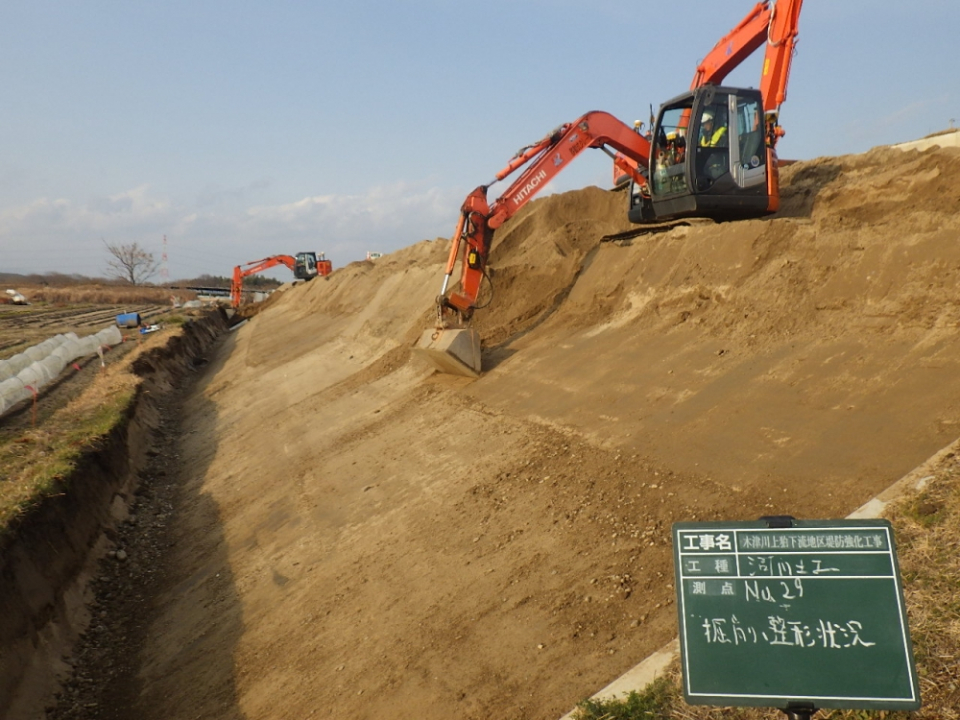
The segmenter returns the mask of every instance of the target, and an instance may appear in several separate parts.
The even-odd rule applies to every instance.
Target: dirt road
[[[868,154],[798,163],[786,168],[784,208],[772,219],[716,225],[697,224],[614,244],[599,238],[626,229],[621,195],[593,188],[536,200],[499,231],[492,254],[494,299],[477,317],[487,369],[478,381],[432,374],[409,350],[430,319],[448,244],[429,241],[288,290],[229,337],[179,413],[183,419],[164,469],[181,487],[175,512],[164,511],[169,548],[140,648],[124,686],[124,706],[98,707],[99,717],[160,718],[522,718],[554,720],[657,649],[677,633],[669,529],[677,519],[752,519],[769,514],[840,519],[960,435],[960,305],[960,152],[877,149]]]

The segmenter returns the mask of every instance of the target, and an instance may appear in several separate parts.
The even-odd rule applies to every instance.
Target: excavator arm
[[[778,0],[773,9],[768,29],[766,50],[760,84],[768,126],[774,143],[784,133],[777,123],[780,107],[786,99],[787,86],[797,37],[802,0]]]
[[[773,143],[784,134],[776,123],[780,105],[785,101],[790,69],[794,53],[800,14],[803,0],[764,0],[757,3],[736,27],[720,40],[697,67],[689,90],[694,90],[707,84],[720,85],[727,75],[758,49],[766,44],[761,77],[760,89],[767,118],[768,128]]]
[[[235,308],[239,307],[242,294],[243,278],[263,271],[281,264],[286,266],[293,272],[296,261],[294,257],[286,255],[277,255],[237,266],[234,268],[231,286],[231,306]]]
[[[785,133],[779,122],[779,111],[781,104],[785,101],[790,69],[794,53],[802,0],[779,0],[774,4],[768,29],[767,42],[760,85],[764,109],[764,117],[768,166],[772,168],[767,180],[767,192],[770,199],[769,208],[771,212],[779,209],[779,176],[776,149],[777,142]]]
[[[486,265],[494,231],[524,206],[577,156],[587,148],[599,148],[613,156],[613,149],[633,162],[624,168],[636,183],[645,184],[645,179],[636,169],[637,165],[646,166],[649,155],[649,141],[632,128],[606,112],[593,111],[554,130],[537,143],[522,148],[489,184],[480,186],[468,195],[462,206],[459,220],[453,238],[438,303],[438,321],[441,327],[447,326],[449,314],[458,314],[460,322],[468,320],[476,306],[482,280],[486,275]],[[488,188],[495,182],[505,179],[522,168],[522,172],[506,191],[490,205],[487,199]],[[449,284],[462,254],[459,292],[449,292]]]

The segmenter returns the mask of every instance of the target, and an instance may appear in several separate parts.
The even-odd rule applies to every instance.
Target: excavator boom
[[[779,107],[786,99],[787,86],[797,38],[802,0],[779,0],[774,7],[767,37],[767,45],[761,79],[760,89],[764,99],[765,110],[769,113],[779,111]]]
[[[738,25],[719,41],[697,67],[689,90],[693,90],[708,83],[721,84],[728,74],[762,46],[767,36],[772,13],[771,2],[758,2]]]
[[[764,109],[769,112],[777,110],[786,98],[786,91],[803,0],[764,0],[757,3],[738,25],[719,41],[697,67],[689,90],[694,90],[708,84],[720,85],[729,73],[766,43],[766,48],[761,77],[760,90],[764,100]]]

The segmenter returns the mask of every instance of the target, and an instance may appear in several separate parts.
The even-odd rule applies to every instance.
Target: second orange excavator
[[[717,44],[697,68],[689,91],[663,104],[648,134],[640,133],[640,123],[628,125],[606,112],[594,111],[555,129],[538,142],[521,149],[492,181],[471,191],[462,205],[438,299],[436,325],[424,332],[415,349],[443,372],[477,377],[481,370],[480,337],[468,324],[477,304],[482,282],[490,282],[486,267],[494,231],[523,207],[579,154],[590,148],[601,149],[613,158],[615,176],[630,184],[628,218],[639,225],[691,217],[709,218],[720,221],[760,217],[775,212],[779,206],[779,181],[776,143],[784,133],[779,124],[779,109],[784,100],[797,34],[802,0],[766,0],[757,3],[738,25]],[[766,45],[759,89],[721,86],[722,80],[756,50]],[[486,193],[491,185],[519,171],[520,175],[501,196],[489,204]],[[460,266],[459,286],[450,286],[458,262]]]
[[[302,252],[295,256],[285,255],[276,255],[234,267],[231,288],[231,306],[236,309],[241,304],[243,288],[243,278],[262,272],[268,269],[282,264],[292,270],[295,278],[301,280],[309,280],[318,276],[328,276],[332,271],[332,262],[324,258],[324,253]]]

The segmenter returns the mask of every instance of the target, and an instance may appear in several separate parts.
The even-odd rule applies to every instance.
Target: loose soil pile
[[[612,243],[600,239],[627,229],[623,195],[593,188],[537,199],[499,231],[492,251],[493,297],[474,322],[483,337],[485,374],[477,381],[434,374],[410,349],[431,319],[449,243],[429,240],[285,291],[227,339],[179,410],[180,426],[164,434],[163,493],[145,473],[136,523],[162,526],[165,552],[124,548],[133,562],[151,567],[150,599],[138,606],[137,642],[121,644],[125,674],[82,671],[98,692],[71,694],[53,717],[145,718],[557,718],[676,636],[670,528],[674,520],[751,519],[770,514],[841,519],[957,437],[960,418],[960,243],[960,152],[877,149],[866,154],[796,163],[784,169],[784,208],[771,219],[722,224],[696,223]]]

